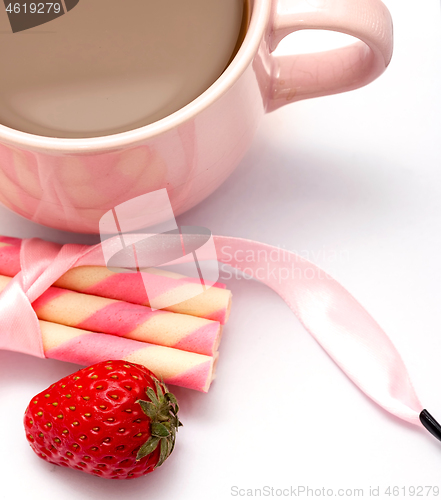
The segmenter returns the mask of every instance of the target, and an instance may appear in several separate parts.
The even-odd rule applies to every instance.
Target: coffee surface
[[[163,118],[186,105],[206,90],[223,72],[236,50],[237,42],[244,36],[243,19],[247,15],[244,0],[81,0],[71,11],[47,23],[21,32],[12,33],[6,11],[0,4],[0,124],[22,131],[43,136],[70,138],[83,138],[114,134],[143,126]]]

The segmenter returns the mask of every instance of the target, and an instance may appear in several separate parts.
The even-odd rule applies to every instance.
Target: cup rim
[[[242,45],[233,60],[219,78],[205,91],[187,105],[162,119],[142,127],[116,134],[89,138],[58,138],[36,135],[14,129],[0,124],[0,143],[36,151],[51,153],[84,153],[109,151],[129,147],[133,147],[154,136],[165,133],[191,119],[208,107],[229,90],[251,63],[258,50],[264,34],[270,14],[272,2],[267,0],[250,0],[252,12],[249,26]]]

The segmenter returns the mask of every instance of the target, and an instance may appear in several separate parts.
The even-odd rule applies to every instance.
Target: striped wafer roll
[[[207,392],[214,377],[214,371],[217,355],[212,357],[161,346],[154,345],[123,338],[113,337],[105,334],[95,333],[58,324],[44,321],[40,321],[45,357],[87,366],[102,361],[113,359],[120,359],[144,365],[158,376],[163,378],[166,384],[175,385],[203,392]]]
[[[149,292],[151,300],[155,299],[160,302],[166,299],[167,304],[173,301],[174,305],[163,308],[165,310],[205,318],[225,324],[229,316],[231,305],[231,292],[219,284],[208,289],[204,293],[200,293],[189,299],[182,301],[182,297],[190,296],[192,289],[200,291],[200,281],[174,273],[154,268],[150,268],[144,272],[149,273]],[[123,301],[141,305],[150,306],[141,275],[137,273],[115,273],[102,266],[83,266],[69,270],[54,285],[59,287],[73,290],[84,293]],[[0,275],[13,276],[20,271],[20,260],[19,256],[21,240],[16,238],[0,237]]]
[[[109,334],[182,350],[212,356],[217,350],[219,345],[222,326],[218,323],[207,319],[160,310],[154,311],[147,307],[95,296],[91,296],[73,291],[55,287],[51,287],[32,303],[32,305],[39,319],[91,331]],[[4,289],[12,278],[0,275],[0,292]]]

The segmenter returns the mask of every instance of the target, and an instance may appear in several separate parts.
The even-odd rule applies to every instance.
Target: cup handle
[[[286,104],[304,99],[339,93],[362,87],[377,78],[387,67],[391,59],[393,46],[393,31],[391,15],[385,5],[379,0],[276,0],[273,5],[272,20],[268,41],[270,53],[273,52],[281,40],[288,34],[304,29],[332,30],[354,36],[360,40],[346,47],[318,53],[287,56],[276,56],[270,54],[271,63],[271,86],[266,111],[272,111]]]

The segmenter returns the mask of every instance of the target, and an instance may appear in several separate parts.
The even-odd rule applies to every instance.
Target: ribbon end
[[[422,424],[434,437],[441,441],[441,426],[436,420],[428,411],[424,409],[420,414],[419,417]]]

